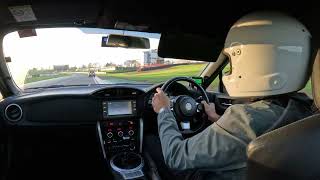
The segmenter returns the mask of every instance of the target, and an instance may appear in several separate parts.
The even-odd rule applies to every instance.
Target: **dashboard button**
[[[133,130],[129,130],[128,132],[129,136],[133,136],[134,135],[134,131]]]
[[[122,131],[118,131],[118,136],[121,137],[123,136],[123,132]]]
[[[113,133],[112,132],[108,132],[107,135],[108,138],[112,138],[113,137]]]

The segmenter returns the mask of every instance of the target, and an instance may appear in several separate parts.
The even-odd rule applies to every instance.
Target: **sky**
[[[75,66],[79,67],[91,63],[98,63],[102,65],[109,63],[122,64],[127,60],[140,59],[138,60],[143,61],[143,52],[147,50],[137,49],[111,48],[101,46],[102,37],[111,34],[122,34],[146,37],[150,38],[150,49],[157,49],[160,36],[159,34],[134,32],[118,30],[92,29],[91,28],[52,28],[48,29],[36,29],[37,36],[31,37],[20,38],[17,32],[10,33],[5,36],[3,42],[4,55],[7,57],[11,57],[12,62],[8,63],[9,68],[12,75],[16,81],[23,81],[29,69],[35,68],[52,68],[53,65],[64,65],[68,64],[70,67]]]

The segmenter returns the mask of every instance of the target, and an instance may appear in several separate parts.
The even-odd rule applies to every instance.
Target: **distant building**
[[[109,65],[111,66],[102,67],[101,66],[100,71],[112,71],[116,70],[116,65]]]
[[[54,65],[53,67],[54,71],[65,71],[69,70],[69,65]]]
[[[127,67],[140,67],[140,65],[139,60],[128,60],[124,62],[124,66]]]
[[[165,63],[168,64],[182,64],[189,63],[187,64],[194,63],[201,63],[201,61],[190,60],[182,59],[167,58],[165,58]]]
[[[157,49],[153,49],[149,51],[145,51],[144,54],[144,58],[143,65],[159,64],[164,64],[164,58],[159,57],[158,54]]]

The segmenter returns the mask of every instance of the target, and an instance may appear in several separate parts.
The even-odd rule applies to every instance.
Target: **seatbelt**
[[[157,167],[155,163],[148,152],[144,152],[144,157],[147,161],[146,162],[148,165],[150,172],[148,174],[152,180],[161,180],[160,176],[158,172]]]
[[[265,133],[284,126],[304,118],[313,114],[312,107],[312,101],[311,99],[307,97],[307,95],[300,93],[296,93],[292,94],[287,94],[288,102],[282,114],[274,124],[268,129],[263,133]]]

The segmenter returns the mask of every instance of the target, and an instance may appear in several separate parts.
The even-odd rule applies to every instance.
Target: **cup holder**
[[[142,177],[144,176],[143,172],[144,162],[142,158],[139,154],[132,152],[121,152],[123,153],[119,153],[113,156],[110,161],[110,165],[113,170],[121,175],[123,179],[133,179],[137,178]]]

